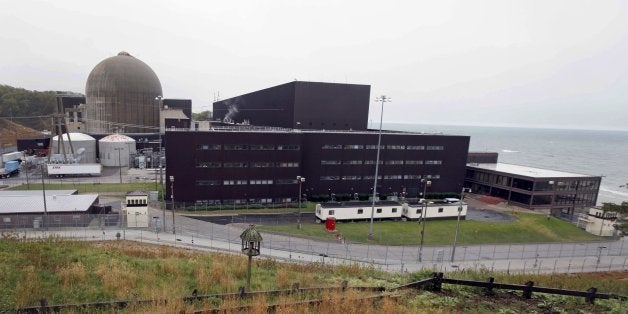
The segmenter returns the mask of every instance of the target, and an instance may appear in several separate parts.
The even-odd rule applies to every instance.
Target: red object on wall
[[[333,217],[329,217],[325,222],[326,230],[332,232],[330,231],[335,231],[336,225],[336,219]]]

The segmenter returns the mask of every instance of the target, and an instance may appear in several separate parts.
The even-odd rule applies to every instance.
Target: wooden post
[[[532,289],[534,285],[534,283],[533,281],[529,281],[525,283],[525,287],[526,286],[523,291],[523,297],[526,299],[531,299],[532,295]]]
[[[247,283],[247,291],[250,291],[251,272],[252,256],[252,255],[249,255],[248,258],[248,266]],[[249,249],[251,249],[250,247]]]
[[[585,301],[588,303],[593,305],[595,301],[597,289],[594,287],[592,287],[587,290],[587,294],[589,294],[585,297]]]
[[[487,279],[487,283],[489,283],[486,288],[485,291],[485,295],[490,296],[490,295],[494,295],[493,286],[494,281],[494,277],[490,277]]]

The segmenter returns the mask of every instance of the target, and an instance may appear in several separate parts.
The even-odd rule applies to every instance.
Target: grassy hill
[[[173,312],[215,308],[230,308],[246,305],[252,306],[246,312],[266,313],[268,304],[278,304],[278,313],[440,313],[463,312],[475,313],[494,312],[506,313],[521,312],[544,312],[548,310],[579,311],[598,313],[620,311],[623,305],[620,301],[600,300],[594,305],[587,305],[582,298],[547,296],[536,294],[531,301],[504,292],[492,297],[483,296],[480,289],[451,286],[444,286],[444,291],[440,293],[411,290],[384,292],[379,299],[366,298],[373,293],[349,289],[344,292],[329,292],[268,297],[212,299],[194,303],[184,303],[180,298],[190,295],[195,288],[199,294],[234,292],[246,282],[246,260],[244,256],[201,252],[184,249],[122,241],[96,242],[75,242],[49,238],[38,241],[23,241],[10,235],[5,235],[0,242],[0,304],[0,312],[21,307],[38,305],[41,298],[45,298],[49,304],[61,304],[118,300],[169,299],[169,303],[156,306],[138,306],[127,308],[126,312]],[[345,280],[352,286],[382,286],[388,288],[427,277],[428,273],[388,273],[372,268],[353,265],[331,266],[318,263],[306,264],[290,264],[260,257],[253,260],[252,290],[286,289],[297,281],[301,287],[338,286]],[[521,283],[532,279],[537,285],[582,290],[594,286],[604,293],[628,294],[628,287],[625,283],[628,273],[561,275],[522,275],[490,274],[487,271],[465,272],[446,274],[453,277],[485,280],[490,275],[494,276],[497,282]],[[311,299],[321,299],[319,304],[300,303]]]

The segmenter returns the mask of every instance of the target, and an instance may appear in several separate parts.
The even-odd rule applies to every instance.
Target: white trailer
[[[371,218],[372,202],[343,202],[339,203],[324,203],[316,205],[316,214],[317,222],[325,221],[329,218],[332,217],[339,221],[366,220]],[[373,218],[378,220],[385,219],[401,219],[402,204],[391,201],[381,201],[375,203],[375,209],[373,213]]]
[[[100,176],[102,172],[102,165],[94,163],[90,164],[77,164],[47,164],[47,171],[49,176],[55,176],[59,177],[68,176]]]
[[[2,162],[4,163],[15,160],[23,160],[24,158],[24,156],[22,152],[15,151],[17,152],[14,152],[2,154]]]
[[[460,215],[461,219],[465,219],[467,211],[467,204],[463,202],[462,204],[458,203],[452,203],[445,201],[437,201],[435,202],[428,202],[426,207],[426,203],[403,204],[402,216],[407,219],[412,220],[417,220],[421,219],[422,211],[425,210],[425,219],[453,219],[457,218],[459,208],[461,207]]]

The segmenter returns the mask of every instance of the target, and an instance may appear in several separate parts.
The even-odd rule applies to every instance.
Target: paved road
[[[458,246],[453,264],[451,261],[451,246],[424,246],[419,262],[419,246],[391,246],[330,242],[312,239],[291,237],[277,234],[263,233],[264,240],[262,244],[263,255],[300,261],[315,261],[332,260],[336,262],[355,262],[371,264],[390,270],[417,270],[425,267],[451,270],[465,268],[486,268],[506,271],[565,272],[604,270],[626,270],[628,259],[628,242],[624,239],[616,241],[573,243],[517,244]],[[226,225],[207,222],[182,216],[176,216],[177,238],[182,239],[178,243],[191,244],[191,239],[195,240],[195,245],[209,241],[209,247],[232,250],[238,250],[241,242],[239,236],[248,223]],[[167,234],[162,237],[173,239],[172,230],[172,219],[170,215],[166,215]],[[153,211],[154,217],[161,217],[161,211]]]

